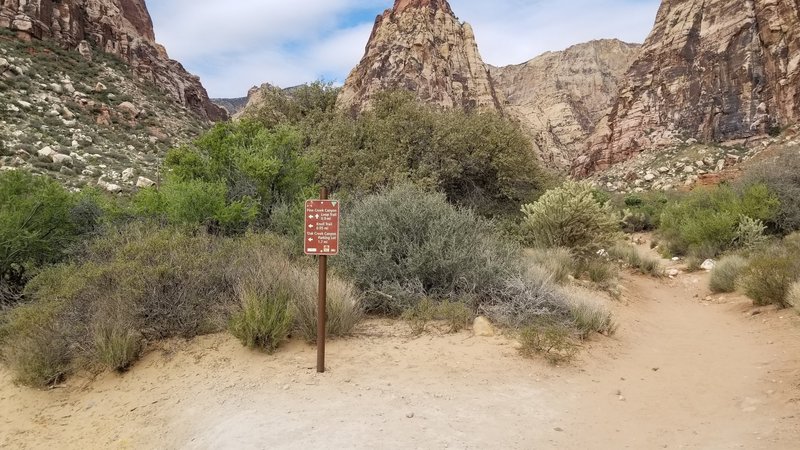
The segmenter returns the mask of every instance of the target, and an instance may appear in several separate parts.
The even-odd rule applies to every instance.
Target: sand
[[[354,337],[328,343],[328,373],[315,374],[315,348],[293,341],[272,356],[250,351],[226,334],[162,343],[127,373],[77,377],[52,390],[38,391],[13,385],[9,372],[0,368],[0,448],[162,448],[166,449],[359,448],[647,449],[652,448],[743,449],[796,449],[800,440],[800,319],[792,312],[767,309],[755,314],[747,299],[734,295],[709,297],[705,272],[660,280],[629,274],[623,277],[623,301],[610,301],[622,326],[614,337],[594,337],[576,361],[562,368],[520,357],[509,337],[474,337],[469,331],[451,335],[435,332],[412,338],[404,324],[383,320],[369,320]]]

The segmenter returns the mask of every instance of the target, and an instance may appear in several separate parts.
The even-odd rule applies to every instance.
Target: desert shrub
[[[554,320],[568,322],[570,317],[570,311],[568,306],[569,296],[552,281],[549,274],[541,268],[531,267],[525,275],[514,275],[504,280],[502,284],[493,288],[488,299],[478,307],[481,313],[491,319],[493,323],[510,328],[520,329],[532,323],[544,320]]]
[[[435,318],[435,307],[433,301],[428,298],[423,298],[414,305],[402,313],[401,318],[403,320],[407,323],[413,335],[417,336],[425,332],[429,323]]]
[[[785,154],[773,160],[765,162],[747,171],[741,184],[746,188],[755,185],[765,185],[769,191],[775,194],[779,200],[776,214],[772,218],[763,219],[770,229],[785,235],[800,230],[800,155],[795,147]]]
[[[660,217],[669,200],[668,194],[661,192],[647,192],[649,193],[633,194],[622,197],[616,197],[613,201],[616,208],[622,212],[622,227],[625,232],[631,233],[655,230],[660,224]]]
[[[795,309],[800,314],[800,282],[796,282],[791,285],[788,294],[787,299],[787,303]]]
[[[445,110],[418,102],[411,93],[399,92],[385,92],[372,99],[372,109],[357,115],[337,115],[312,130],[310,151],[319,159],[319,182],[337,192],[354,195],[376,192],[387,186],[411,182],[419,186],[442,191],[451,203],[470,208],[485,216],[513,214],[520,204],[532,201],[549,182],[549,178],[539,166],[530,141],[515,123],[497,114],[477,111]]]
[[[668,205],[662,215],[659,233],[668,246],[670,253],[676,255],[691,254],[701,259],[712,258],[727,250],[736,248],[737,230],[744,217],[754,220],[768,221],[776,214],[779,200],[763,185],[757,183],[738,193],[726,186],[696,190],[688,194],[682,199]]]
[[[423,298],[450,299],[474,296],[485,298],[487,293],[520,267],[518,249],[500,238],[489,223],[467,210],[461,210],[449,205],[442,194],[429,193],[408,184],[366,198],[355,205],[344,217],[342,254],[334,260],[344,275],[350,277],[365,294],[365,308],[369,313],[400,314]]]
[[[613,244],[618,236],[619,229],[618,218],[608,203],[601,203],[595,198],[594,191],[590,185],[569,181],[559,188],[548,191],[536,203],[523,205],[522,210],[525,216],[523,223],[524,231],[533,245],[546,248],[555,247],[568,248],[580,255],[587,256]]]
[[[232,316],[230,323],[230,332],[246,346],[272,352],[287,338],[292,327],[293,321],[291,310],[291,292],[277,283],[269,283],[269,287],[261,286],[256,287],[248,286],[242,287],[238,290],[242,305],[241,309]]]
[[[710,282],[710,289],[716,293],[730,293],[736,290],[737,281],[741,273],[747,266],[747,260],[740,256],[736,255],[732,255],[723,258],[717,263],[711,273]]]
[[[361,295],[351,283],[342,279],[335,275],[329,274],[327,285],[326,324],[326,335],[338,337],[349,335],[355,327],[363,318],[363,311],[361,303]],[[295,328],[304,339],[309,342],[316,342],[317,336],[317,283],[318,277],[312,269],[295,269],[292,278],[295,291],[293,301],[295,312]]]
[[[542,321],[536,324],[528,326],[521,330],[519,334],[520,352],[523,356],[532,357],[535,355],[541,355],[552,364],[566,363],[572,360],[576,354],[579,348],[574,338],[574,332],[572,328],[562,323]]]
[[[273,209],[281,204],[295,204],[304,200],[313,185],[315,167],[312,160],[303,153],[303,138],[299,129],[289,125],[282,125],[270,129],[252,120],[219,124],[190,145],[174,149],[167,154],[165,165],[171,173],[159,198],[153,199],[152,191],[142,203],[160,206],[156,211],[165,210],[167,217],[173,221],[202,223],[212,217],[224,227],[236,224],[235,231],[252,224],[268,227]],[[197,210],[186,207],[187,204],[196,206]]]
[[[577,263],[569,249],[563,248],[535,248],[527,251],[526,253],[531,263],[540,267],[547,271],[551,276],[553,281],[559,284],[566,284],[577,269]]]
[[[571,315],[575,326],[581,339],[587,339],[593,332],[610,336],[616,333],[617,325],[612,314],[607,308],[596,302],[577,296],[572,296],[569,305]]]
[[[77,369],[100,365],[121,370],[131,365],[141,352],[143,342],[172,337],[188,338],[224,329],[233,312],[241,312],[244,304],[257,320],[263,304],[262,285],[245,285],[237,292],[235,288],[245,280],[248,270],[265,266],[264,261],[287,261],[285,243],[270,235],[250,235],[235,239],[224,239],[200,233],[188,234],[172,228],[160,229],[152,224],[135,224],[95,239],[77,253],[72,263],[48,268],[35,277],[25,289],[31,303],[13,309],[1,333],[0,352],[22,383],[39,386],[55,382]],[[255,344],[267,346],[272,345],[262,339]],[[278,277],[284,284],[292,281]]]
[[[767,228],[762,221],[745,216],[741,216],[734,237],[734,247],[745,250],[750,250],[762,245],[767,241],[767,236],[764,234]]]
[[[444,321],[448,328],[448,333],[456,333],[468,327],[470,323],[474,318],[474,310],[463,302],[445,300],[435,307],[434,315],[435,319]]]
[[[71,194],[52,179],[17,170],[0,173],[0,259],[0,309],[14,304],[22,299],[22,290],[32,274],[46,265],[59,262],[67,256],[75,243],[95,230],[102,214],[91,196]]]
[[[740,279],[740,285],[744,293],[751,298],[756,306],[761,306],[773,304],[783,307],[789,306],[787,302],[787,295],[792,284],[800,279],[800,235],[796,234],[786,238],[782,243],[772,245],[756,253],[751,257],[747,267],[742,273]]]
[[[664,269],[659,259],[651,256],[642,254],[636,247],[625,244],[618,244],[608,250],[611,257],[620,261],[626,266],[634,269],[644,274],[659,277],[664,276]]]

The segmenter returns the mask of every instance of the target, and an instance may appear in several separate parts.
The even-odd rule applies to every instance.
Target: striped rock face
[[[372,97],[379,92],[392,89],[405,89],[416,93],[420,100],[447,108],[484,109],[500,111],[502,102],[491,78],[488,68],[481,59],[472,28],[458,20],[446,0],[397,0],[393,8],[378,16],[363,58],[349,76],[338,99],[338,107],[357,113],[369,108]]]
[[[721,142],[760,135],[800,121],[800,0],[663,0],[654,28],[628,73],[610,113],[598,126],[586,147],[585,153],[576,160],[572,168],[573,175],[585,176],[631,158],[639,152],[691,139],[706,143]]]

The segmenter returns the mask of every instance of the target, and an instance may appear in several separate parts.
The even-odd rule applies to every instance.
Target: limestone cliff
[[[507,98],[506,112],[520,121],[523,129],[531,136],[544,162],[553,168],[568,169],[576,157],[584,150],[586,140],[602,117],[607,114],[618,93],[618,85],[638,53],[639,45],[625,43],[618,40],[599,40],[573,46],[563,51],[546,53],[523,64],[491,69],[491,73],[501,93]]]
[[[12,30],[22,39],[53,39],[65,47],[89,53],[89,47],[115,55],[128,63],[138,77],[152,82],[203,119],[220,120],[227,117],[225,110],[213,104],[198,78],[188,73],[181,64],[169,58],[165,49],[156,43],[151,18],[143,0],[0,0],[0,27]]]
[[[640,151],[693,138],[708,143],[746,138],[777,130],[800,119],[800,0],[663,0],[653,30],[644,44],[639,57],[631,67],[611,112],[602,122],[588,144],[588,150],[573,166],[573,174],[583,176],[629,159]]]
[[[396,0],[394,6],[377,17],[362,60],[348,77],[338,99],[338,107],[358,113],[368,107],[371,99],[378,92],[390,89],[405,89],[415,92],[420,100],[449,108],[482,109],[501,110],[501,102],[488,69],[481,59],[473,31],[469,24],[459,22],[446,0]]]

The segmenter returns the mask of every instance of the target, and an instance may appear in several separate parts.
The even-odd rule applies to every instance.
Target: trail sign
[[[304,250],[306,255],[329,256],[334,256],[338,255],[339,247],[339,221],[340,213],[339,202],[334,200],[320,200],[307,200],[305,206],[305,229]]]

